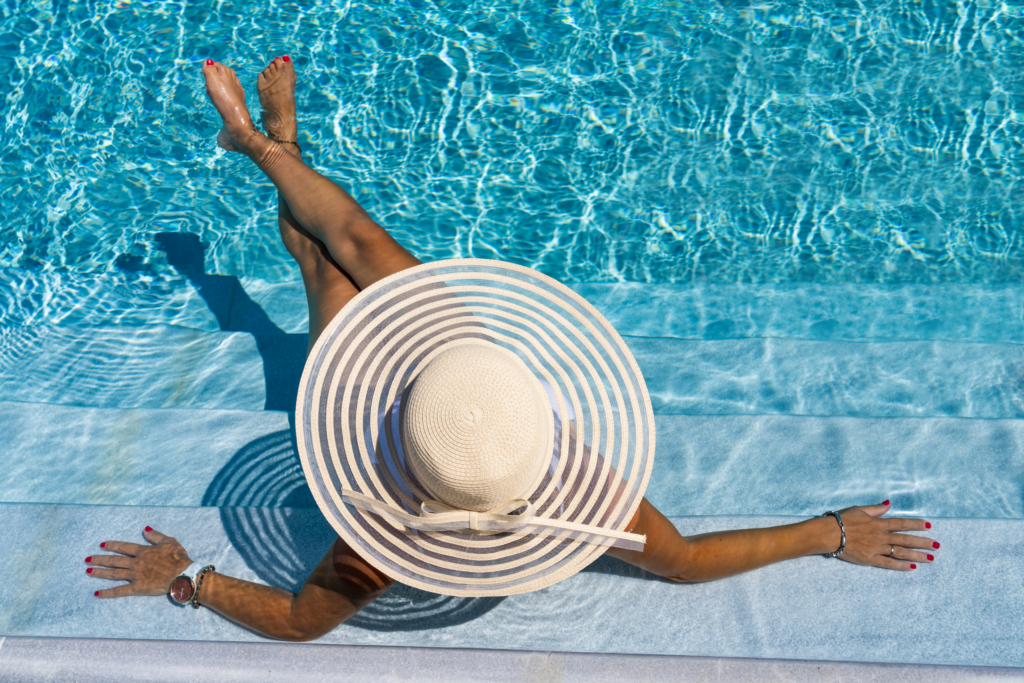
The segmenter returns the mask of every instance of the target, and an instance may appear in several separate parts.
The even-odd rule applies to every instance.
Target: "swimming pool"
[[[890,495],[900,512],[947,519],[946,535],[1007,563],[988,577],[952,550],[912,584],[886,574],[869,596],[856,592],[864,571],[844,565],[824,573],[814,558],[687,592],[671,593],[607,562],[550,594],[494,603],[458,601],[401,591],[330,636],[341,642],[1024,665],[1006,634],[1019,629],[1024,468],[1023,295],[1018,180],[1021,161],[1020,43],[1024,10],[1000,3],[729,5],[658,2],[431,3],[199,6],[124,1],[112,3],[5,3],[0,48],[10,64],[0,196],[6,222],[0,230],[0,376],[11,455],[0,491],[7,519],[33,550],[4,560],[5,575],[34,576],[9,588],[0,633],[161,638],[187,625],[154,601],[104,606],[48,592],[46,576],[69,576],[81,569],[46,545],[105,533],[112,526],[157,520],[252,578],[294,585],[326,537],[297,468],[288,420],[305,346],[305,307],[297,270],[278,243],[275,193],[252,167],[215,147],[216,116],[204,97],[199,65],[209,55],[235,68],[246,86],[272,56],[288,51],[299,69],[300,140],[316,167],[340,181],[419,258],[496,257],[540,269],[590,297],[626,337],[650,385],[658,419],[658,459],[649,497],[687,531],[766,520],[716,520],[713,515],[804,515]],[[855,630],[851,643],[809,639],[802,627],[837,628],[813,603],[785,618],[778,595],[793,595],[793,571],[810,594],[826,596],[841,579],[845,598],[891,616],[890,598],[909,599],[921,623],[878,636]],[[599,639],[555,618],[571,606],[581,620],[603,614],[602,600],[632,605]],[[640,638],[628,628],[638,618],[686,633],[687,638]],[[719,606],[729,615],[700,627],[667,612]],[[247,634],[205,616],[195,637],[245,639]],[[534,615],[538,631],[502,630],[503,619]],[[934,651],[909,653],[899,645],[917,638],[938,644]],[[183,463],[194,469],[187,485],[174,478]]]

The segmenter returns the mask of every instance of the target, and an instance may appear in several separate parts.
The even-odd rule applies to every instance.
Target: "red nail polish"
[[[934,561],[934,556],[928,553],[927,558],[930,561]]]
[[[883,506],[887,506],[891,503],[889,502],[891,501],[887,500],[882,503]]]
[[[213,65],[213,63],[214,63],[212,59],[207,59],[205,63],[207,65]]]
[[[284,55],[282,58],[284,62],[289,62],[291,61],[289,56],[288,55]]]
[[[936,549],[940,548],[940,544],[937,542],[933,542],[932,546]]]
[[[99,592],[98,590],[94,592],[94,596],[99,596]]]
[[[102,542],[100,545],[101,548],[105,548],[106,544],[105,542]]]
[[[86,558],[85,561],[87,563],[91,562],[93,558],[91,557],[93,556],[90,556]]]
[[[93,572],[93,568],[89,567],[91,568],[87,568],[86,572],[89,574],[91,574]]]
[[[925,528],[928,529],[932,528],[932,526],[930,522],[925,522]]]
[[[915,564],[911,564],[910,567],[912,570],[917,568],[917,565]]]
[[[146,526],[145,528],[145,532],[152,532],[153,530],[150,526]]]

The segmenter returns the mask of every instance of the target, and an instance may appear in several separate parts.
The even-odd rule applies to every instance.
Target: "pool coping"
[[[941,683],[956,681],[1024,681],[1024,668],[988,667],[684,656],[565,653],[526,651],[306,644],[21,637],[0,637],[0,678],[8,683],[85,683],[115,679],[169,682],[204,680],[233,681],[336,681],[341,671],[347,680],[383,683],[414,680],[424,683],[506,683],[525,681],[533,683],[643,683],[647,681],[740,682],[757,681],[888,681]]]

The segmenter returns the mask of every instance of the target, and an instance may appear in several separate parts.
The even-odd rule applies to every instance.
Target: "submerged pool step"
[[[1024,345],[927,341],[878,342],[810,341],[783,339],[754,339],[703,341],[626,337],[645,378],[656,414],[779,414],[823,416],[1017,418],[1024,417]]]
[[[426,593],[399,585],[318,642],[360,645],[517,649],[562,652],[603,652],[1003,666],[1024,666],[1022,611],[1024,520],[939,520],[931,533],[943,543],[936,562],[911,572],[888,571],[810,556],[709,584],[679,585],[659,580],[617,560],[602,558],[575,576],[539,592],[505,598],[461,599]],[[333,533],[315,510],[257,510],[47,505],[0,505],[0,533],[16,552],[0,554],[0,571],[8,579],[0,584],[0,635],[251,641],[260,638],[207,610],[181,610],[160,596],[98,601],[92,592],[106,582],[86,576],[83,558],[98,552],[101,540],[141,540],[141,529],[148,524],[179,539],[194,559],[215,564],[219,572],[294,589],[329,547]],[[671,520],[684,534],[794,522],[788,517],[697,517]]]
[[[875,417],[921,417],[950,416],[999,419],[1024,417],[1024,345],[941,342],[909,342],[871,343],[769,339],[719,340],[625,337],[644,374],[656,414],[774,414]],[[0,327],[0,390],[6,400],[101,407],[293,410],[307,346],[307,335],[278,333],[202,332],[178,326],[138,327],[30,326]]]
[[[819,340],[934,340],[1021,343],[1024,338],[1024,289],[1014,285],[965,285],[779,284],[733,285],[714,284],[578,283],[569,285],[593,303],[623,335],[693,339],[783,338]],[[0,324],[142,325],[167,324],[208,331],[244,326],[263,316],[283,333],[305,333],[308,325],[305,294],[301,281],[280,282],[201,273],[187,278],[176,273],[85,273],[2,268],[0,272]]]
[[[892,499],[894,514],[953,517],[1024,518],[1024,420],[904,419],[823,418],[778,416],[708,416],[656,415],[657,454],[646,497],[667,515],[765,514],[816,515],[828,509]],[[0,474],[0,502],[200,507],[316,508],[300,466],[289,413],[267,411],[167,410],[120,410],[0,402],[0,429],[7,437]]]

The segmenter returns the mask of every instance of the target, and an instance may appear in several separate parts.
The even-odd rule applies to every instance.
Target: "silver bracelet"
[[[829,516],[833,516],[838,522],[841,532],[841,542],[839,548],[833,552],[824,554],[824,557],[832,558],[841,555],[845,549],[846,543],[846,534],[844,525],[839,513],[834,511],[826,511],[821,517]]]

